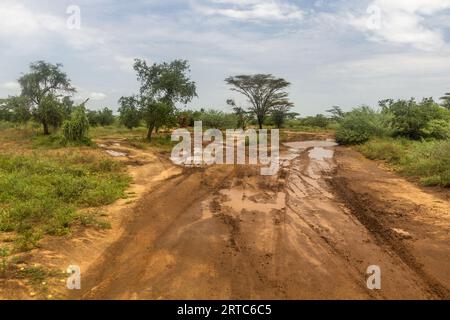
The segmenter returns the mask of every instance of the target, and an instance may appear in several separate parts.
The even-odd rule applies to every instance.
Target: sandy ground
[[[170,163],[167,156],[132,147],[123,140],[107,140],[97,141],[104,151],[126,163],[135,181],[128,193],[131,198],[103,208],[112,224],[111,230],[80,230],[68,238],[47,238],[39,249],[30,253],[29,261],[63,270],[73,263],[82,269],[81,290],[68,291],[63,282],[54,288],[55,298],[66,299],[410,299],[450,299],[450,212],[449,191],[420,188],[348,148],[337,147],[323,136],[319,140],[296,142],[294,137],[284,146],[279,174],[271,177],[260,176],[259,168],[250,166],[215,166],[200,168],[179,168]],[[366,285],[366,270],[371,265],[381,266],[382,290],[369,290]],[[3,290],[2,295],[11,298],[26,298],[27,290],[12,286],[10,290]]]
[[[430,299],[449,298],[450,245],[449,220],[450,205],[446,194],[423,190],[348,149],[337,148],[330,141],[311,141],[299,143],[289,143],[282,159],[282,169],[276,177],[262,177],[257,168],[246,166],[219,166],[185,169],[182,174],[174,175],[157,185],[139,199],[122,227],[123,232],[82,276],[82,291],[68,291],[66,298],[85,299],[409,299]],[[382,273],[382,289],[373,291],[366,288],[366,268],[371,265],[379,265]]]

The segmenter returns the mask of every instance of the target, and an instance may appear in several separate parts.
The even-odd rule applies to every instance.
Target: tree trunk
[[[49,135],[50,133],[49,134],[49,129],[48,125],[46,121],[43,121],[43,123],[44,135]]]
[[[259,129],[263,129],[263,122],[264,122],[262,118],[261,120],[258,116],[258,119]]]
[[[150,142],[152,138],[152,133],[154,129],[154,125],[149,125],[147,135],[147,140]]]

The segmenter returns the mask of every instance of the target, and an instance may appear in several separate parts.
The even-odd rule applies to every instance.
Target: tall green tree
[[[175,112],[177,103],[187,104],[197,95],[195,82],[190,79],[190,71],[188,62],[185,60],[175,60],[169,63],[154,64],[150,67],[145,60],[135,59],[134,69],[141,86],[138,98],[141,114],[147,125],[148,130],[146,139],[151,140],[152,132],[172,121],[174,112]]]
[[[18,80],[21,87],[21,94],[29,99],[33,105],[33,116],[43,125],[44,134],[49,134],[49,125],[54,125],[62,122],[55,119],[59,119],[62,107],[58,100],[63,96],[70,95],[76,91],[66,73],[61,70],[63,64],[52,64],[42,61],[38,61],[31,64],[29,73],[25,74]],[[49,123],[50,119],[54,123]],[[59,108],[56,107],[59,103]]]
[[[232,86],[231,90],[238,92],[246,96],[251,104],[250,110],[255,114],[260,129],[262,129],[263,124],[266,117],[272,110],[275,106],[280,105],[289,104],[288,93],[285,91],[291,84],[282,78],[277,78],[270,74],[257,74],[255,75],[241,75],[229,77],[225,79],[226,83]]]

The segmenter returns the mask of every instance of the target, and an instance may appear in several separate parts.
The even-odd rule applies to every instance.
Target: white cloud
[[[259,20],[272,21],[295,20],[301,20],[303,17],[303,12],[295,5],[284,2],[272,0],[246,0],[242,1],[232,0],[217,0],[211,2],[215,5],[197,5],[195,8],[202,13],[206,15],[217,15],[238,20]]]
[[[92,92],[90,95],[90,99],[94,100],[95,101],[101,101],[106,99],[107,95],[103,93],[99,92]]]
[[[131,57],[128,57],[120,55],[116,55],[114,56],[114,60],[118,65],[120,70],[127,72],[134,72],[133,67],[135,58]]]
[[[411,45],[417,48],[428,51],[439,50],[446,46],[445,39],[442,28],[430,27],[428,23],[435,14],[441,13],[445,10],[450,8],[450,0],[374,0],[368,8],[367,14],[360,17],[350,16],[349,23],[359,29],[369,34],[372,40],[397,44],[402,44]]]
[[[1,85],[2,88],[8,90],[14,91],[18,91],[20,90],[20,86],[18,82],[17,82],[9,81],[11,82],[6,82],[2,84]]]
[[[85,49],[95,45],[102,46],[105,41],[104,36],[100,31],[84,26],[80,30],[76,29],[72,30],[67,27],[67,20],[69,16],[64,12],[58,15],[34,11],[30,6],[26,6],[21,3],[8,0],[4,1],[0,2],[0,40],[4,40],[8,44],[18,44],[21,49],[38,45],[54,37],[58,38],[73,48],[79,50]]]
[[[375,55],[363,58],[353,60],[333,65],[323,66],[320,72],[321,76],[328,78],[331,77],[343,77],[355,79],[376,79],[393,77],[397,77],[415,79],[424,79],[428,77],[434,77],[441,74],[442,70],[446,70],[450,69],[450,56],[424,52],[422,53],[399,53]]]

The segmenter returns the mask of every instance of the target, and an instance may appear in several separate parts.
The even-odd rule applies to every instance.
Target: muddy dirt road
[[[95,299],[382,299],[402,299],[406,298],[429,299],[449,298],[450,278],[450,204],[445,196],[425,191],[370,162],[352,151],[337,147],[330,141],[288,142],[288,150],[282,154],[282,168],[277,176],[265,177],[260,175],[258,168],[246,166],[216,166],[205,168],[190,168],[157,183],[138,200],[123,227],[124,232],[89,269],[82,273],[82,292],[66,292],[68,298]],[[371,265],[379,265],[382,273],[382,290],[371,291],[366,288],[366,268]]]

